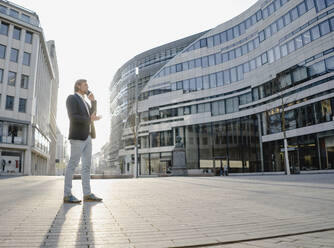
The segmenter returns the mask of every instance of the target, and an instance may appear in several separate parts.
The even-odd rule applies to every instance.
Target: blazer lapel
[[[82,97],[78,96],[75,92],[74,96],[75,95],[81,109],[81,113],[85,115],[88,115],[85,104],[81,98]]]

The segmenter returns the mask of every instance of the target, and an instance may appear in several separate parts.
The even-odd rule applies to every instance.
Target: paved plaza
[[[177,247],[217,247],[230,248],[245,247],[249,248],[260,247],[334,247],[334,174],[311,174],[313,175],[269,176],[190,177],[181,177],[91,180],[93,192],[105,199],[102,203],[85,203],[78,205],[62,204],[63,190],[63,177],[0,177],[0,247],[140,247],[144,248]],[[82,199],[81,180],[73,180],[74,194]]]

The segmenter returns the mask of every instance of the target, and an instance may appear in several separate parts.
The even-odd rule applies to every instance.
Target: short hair
[[[87,80],[85,79],[78,79],[75,83],[74,88],[74,92],[77,92],[79,90],[79,86],[83,83],[87,82]]]

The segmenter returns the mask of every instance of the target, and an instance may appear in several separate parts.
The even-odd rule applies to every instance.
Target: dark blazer
[[[86,140],[89,134],[91,135],[91,138],[95,138],[96,134],[94,124],[94,122],[91,122],[90,116],[96,109],[97,101],[91,101],[91,106],[89,110],[90,114],[88,115],[85,105],[81,97],[76,94],[72,95],[68,96],[66,103],[67,110],[70,121],[69,134],[68,139],[81,140]],[[90,127],[91,125],[91,133],[89,133]]]

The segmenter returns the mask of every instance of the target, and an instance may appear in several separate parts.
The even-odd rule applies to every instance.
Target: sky
[[[155,0],[114,0],[97,0],[93,1],[83,0],[59,0],[55,1],[39,0],[13,0],[11,1],[31,10],[38,14],[46,40],[55,40],[59,71],[60,85],[59,83],[57,114],[57,125],[64,136],[68,136],[69,123],[65,104],[67,96],[73,93],[74,82],[81,77],[88,80],[89,88],[94,94],[97,101],[97,114],[102,115],[102,119],[96,122],[97,137],[93,142],[93,153],[100,151],[101,147],[109,141],[110,127],[109,100],[109,86],[117,70],[125,63],[136,55],[153,48],[215,27],[227,21],[240,14],[254,4],[257,0],[209,0],[205,1],[191,0],[171,0],[167,1]]]

